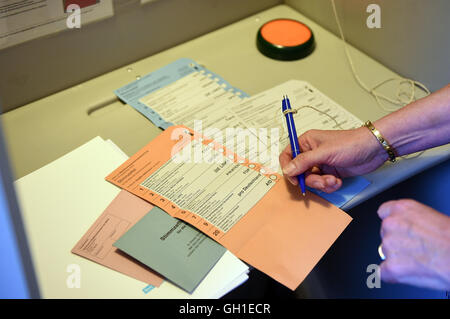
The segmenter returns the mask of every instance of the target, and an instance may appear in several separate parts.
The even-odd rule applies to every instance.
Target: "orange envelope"
[[[143,264],[122,252],[112,245],[117,240],[152,209],[153,205],[144,201],[130,193],[122,190],[113,200],[108,206],[102,214],[79,241],[72,250],[73,253],[86,258],[148,284],[159,287],[164,279],[163,277]]]
[[[239,258],[293,290],[300,284],[349,223],[352,219],[346,213],[318,196],[309,192],[306,197],[301,196],[300,190],[286,182],[280,174],[270,172],[259,164],[240,157],[218,143],[183,126],[171,126],[108,176],[106,180],[160,207],[172,216],[191,224],[224,246]]]

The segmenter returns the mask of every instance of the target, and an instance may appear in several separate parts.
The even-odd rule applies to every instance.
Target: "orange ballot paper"
[[[110,182],[136,195],[161,208],[172,216],[191,224],[224,246],[239,258],[293,290],[300,284],[349,223],[352,219],[347,214],[318,196],[308,192],[306,197],[301,196],[298,188],[291,185],[279,174],[270,172],[259,164],[240,157],[214,141],[183,126],[171,126],[128,160],[106,178]]]

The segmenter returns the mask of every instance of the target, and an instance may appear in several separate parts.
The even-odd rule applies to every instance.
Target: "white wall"
[[[337,8],[346,37],[350,43],[399,74],[406,77],[411,77],[424,83],[433,91],[438,89],[450,83],[450,17],[450,0],[335,0]],[[334,33],[338,34],[330,0],[286,0],[285,3],[301,12]],[[381,29],[369,29],[366,24],[367,17],[371,14],[365,11],[369,4],[378,4],[381,9]]]

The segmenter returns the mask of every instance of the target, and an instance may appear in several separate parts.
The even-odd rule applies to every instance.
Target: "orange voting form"
[[[191,224],[224,246],[239,258],[293,290],[300,284],[349,223],[352,219],[347,214],[318,196],[308,192],[306,197],[302,196],[298,188],[291,185],[279,174],[271,172],[259,164],[240,157],[215,141],[199,134],[184,126],[171,126],[133,156],[108,176],[106,180],[136,195],[161,208],[172,216]]]
[[[125,191],[121,191],[79,241],[72,250],[72,253],[76,254],[132,277],[136,279],[156,287],[160,286],[164,279],[163,277],[146,266],[127,255],[123,253],[112,245],[119,238],[153,208],[153,205]]]

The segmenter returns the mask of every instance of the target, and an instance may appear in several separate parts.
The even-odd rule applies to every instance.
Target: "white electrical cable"
[[[333,10],[335,18],[341,38],[344,44],[344,47],[348,62],[352,71],[354,77],[359,85],[366,91],[373,96],[374,96],[379,106],[385,111],[392,112],[417,100],[416,93],[416,87],[418,87],[424,91],[428,95],[431,93],[425,85],[417,81],[402,77],[390,78],[383,81],[371,88],[368,87],[361,79],[357,73],[352,59],[347,44],[335,5],[335,0],[331,0]],[[396,98],[394,99],[377,92],[377,90],[380,86],[393,81],[399,81]],[[406,83],[410,85],[410,94],[408,98],[403,98],[404,95],[408,96],[407,92],[400,91],[403,84]],[[396,106],[393,108],[386,107],[381,104],[381,99],[389,102]]]

